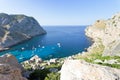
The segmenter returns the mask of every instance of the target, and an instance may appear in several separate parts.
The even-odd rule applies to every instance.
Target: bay
[[[22,43],[12,47],[8,50],[1,52],[0,51],[0,55],[7,54],[5,53],[10,53],[14,55],[18,60],[20,62],[24,61],[29,59],[35,55],[37,55],[44,60],[47,60],[53,58],[60,58],[69,56],[74,55],[86,50],[86,48],[88,48],[92,43],[89,38],[85,35],[85,31],[84,31],[86,27],[87,26],[44,26],[42,27],[46,30],[47,34],[39,36],[37,36],[33,38]]]

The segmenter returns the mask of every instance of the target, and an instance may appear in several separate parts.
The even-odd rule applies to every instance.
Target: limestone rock
[[[119,62],[117,60],[113,59],[109,60],[105,60],[104,63],[111,64],[118,64]]]
[[[57,58],[53,58],[55,59],[51,59],[48,61],[52,64],[53,63],[57,63]]]
[[[28,61],[36,63],[41,63],[42,61],[42,59],[38,57],[40,56],[36,55],[34,56]]]
[[[23,70],[22,66],[20,65],[15,57],[16,56],[14,56],[10,54],[7,54],[0,56],[0,64],[9,64],[10,66],[14,66],[22,70]]]
[[[9,15],[4,13],[0,13],[0,50],[2,50],[10,47],[11,46],[15,45],[23,41],[31,38],[37,35],[43,34],[46,33],[36,20],[32,17],[30,17],[23,15]]]
[[[95,22],[96,23],[88,27],[85,31],[86,31],[86,35],[91,38],[93,39],[93,41],[97,43],[101,42],[104,46],[103,56],[120,56],[120,13],[115,14],[112,18],[111,18],[107,20],[99,20]]]
[[[95,64],[91,64],[84,61],[76,60],[69,60],[65,61],[62,67],[61,72],[61,79],[59,80],[120,80],[120,71],[119,69],[109,68],[111,67],[102,66]]]
[[[94,63],[103,63],[103,61],[98,59],[94,60]]]
[[[22,69],[20,65],[17,61],[17,60],[13,55],[7,54],[0,57],[0,80],[28,80],[26,78],[22,77],[22,73],[21,75],[22,71],[21,69]]]
[[[30,60],[25,61],[21,63],[23,67],[29,66],[29,68],[34,69],[40,69],[41,68],[40,63],[42,63],[42,59],[38,56],[36,55],[31,58],[30,59]]]
[[[9,71],[10,69],[10,65],[8,64],[0,64],[0,73],[5,74],[11,72]]]
[[[47,61],[48,66],[49,65],[57,63],[57,58],[53,58],[55,59],[51,59]]]

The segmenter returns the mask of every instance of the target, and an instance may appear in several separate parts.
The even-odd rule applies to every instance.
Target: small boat
[[[37,46],[40,47],[40,45]]]
[[[18,59],[24,59],[23,55],[20,55],[22,56]]]
[[[61,47],[61,44],[59,43],[57,43],[58,47]]]
[[[23,47],[20,49],[24,50],[26,48]]]
[[[20,57],[19,59],[24,59],[24,57]]]
[[[45,48],[45,46],[42,46],[42,48]]]

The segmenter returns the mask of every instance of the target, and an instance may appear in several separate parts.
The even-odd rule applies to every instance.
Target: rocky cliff
[[[45,31],[33,17],[29,17],[24,15],[9,15],[4,13],[0,13],[0,50],[2,50],[11,46],[19,43],[23,41],[31,38],[37,35],[43,34],[46,33]]]
[[[4,54],[6,55],[0,56],[0,80],[28,80],[26,78],[22,77],[21,73],[23,69],[22,68],[20,64],[19,64],[17,60],[13,55],[9,54]]]
[[[93,41],[93,45],[88,48],[87,51],[88,52],[83,52],[83,54],[80,54],[73,56],[73,60],[69,60],[65,61],[63,65],[62,64],[61,75],[61,79],[59,80],[120,80],[120,64],[118,60],[120,60],[120,13],[118,13],[116,14],[107,20],[98,20],[92,25],[88,27],[87,28],[85,31],[87,36],[91,38]],[[79,59],[80,60],[75,60],[75,59]],[[102,66],[103,65],[105,66]],[[112,67],[114,68],[111,68]],[[118,69],[115,69],[116,68]]]
[[[95,22],[96,23],[90,26],[86,29],[86,35],[91,38],[93,39],[96,44],[94,45],[98,45],[100,42],[104,47],[103,56],[120,56],[120,13],[118,13],[116,14],[107,20],[98,20]]]

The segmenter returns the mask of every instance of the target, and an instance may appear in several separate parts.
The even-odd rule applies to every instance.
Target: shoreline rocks
[[[33,17],[29,17],[24,15],[9,15],[4,13],[0,13],[0,50],[5,50],[12,46],[22,42],[31,38],[38,35],[45,34],[46,32]]]

